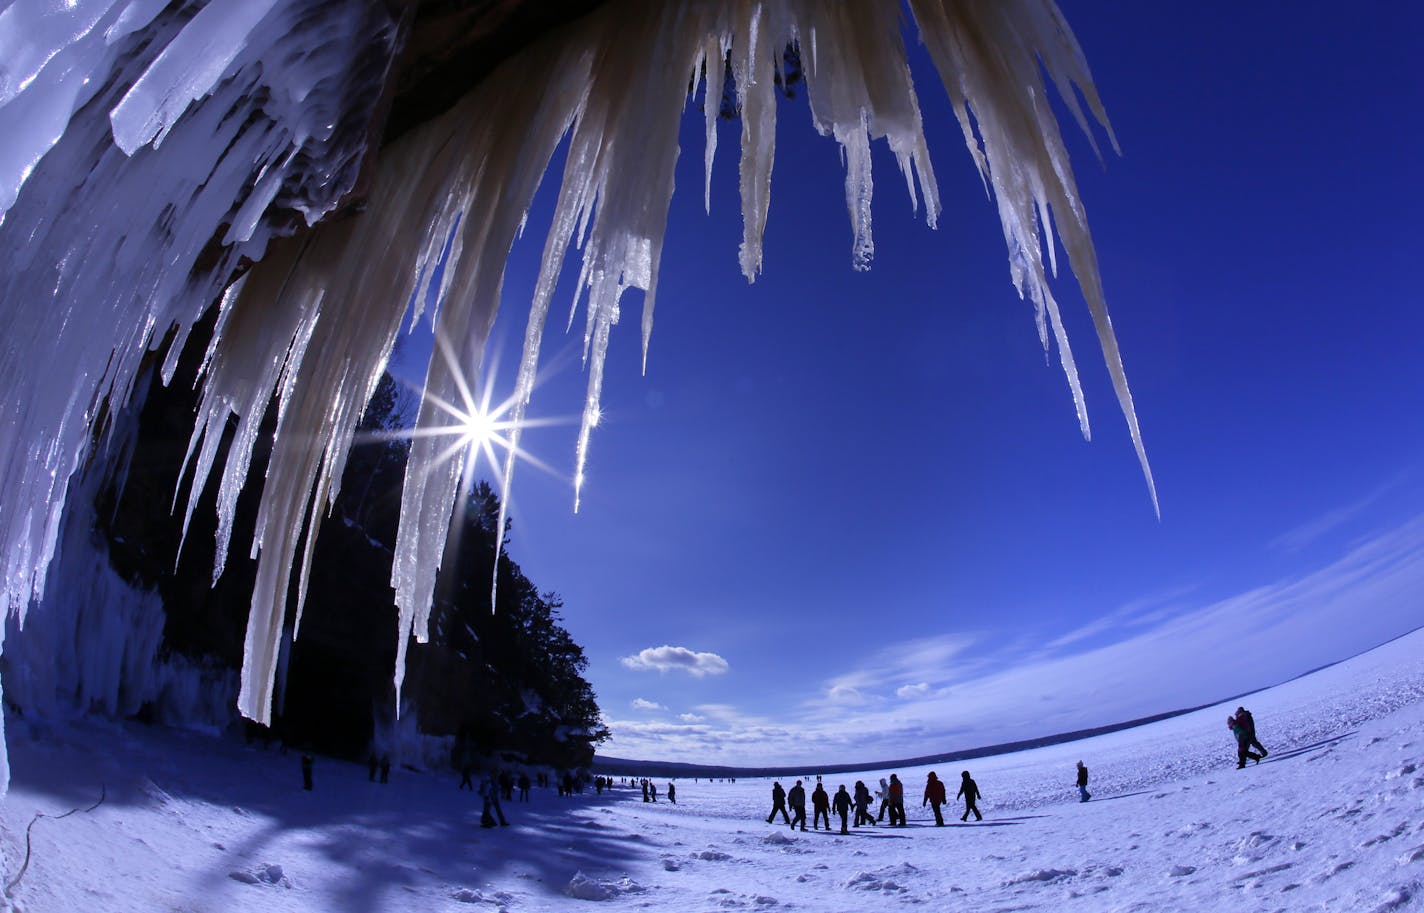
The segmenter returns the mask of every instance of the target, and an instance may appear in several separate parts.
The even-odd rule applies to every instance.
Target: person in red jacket
[[[936,773],[932,771],[928,775],[922,806],[929,804],[932,808],[937,826],[944,826],[944,821],[940,807],[946,803],[946,792],[943,782],[938,779]]]
[[[906,817],[904,805],[904,792],[903,785],[896,774],[891,774],[889,788],[890,811],[890,826],[906,826]]]

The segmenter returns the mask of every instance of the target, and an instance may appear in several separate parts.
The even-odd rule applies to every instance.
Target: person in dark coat
[[[483,801],[481,821],[482,827],[495,827],[495,816],[497,816],[499,826],[505,826],[509,824],[502,812],[500,801],[501,792],[496,775],[492,771],[481,781],[479,793]]]
[[[313,770],[314,760],[312,756],[304,753],[301,757],[300,762],[303,781],[303,789],[307,791],[313,790]]]
[[[1227,724],[1237,744],[1237,769],[1244,768],[1249,758],[1258,764],[1262,756],[1250,750],[1251,738],[1245,727],[1241,723],[1237,717],[1229,716],[1227,720]]]
[[[855,826],[859,828],[862,824],[875,825],[875,818],[870,814],[869,809],[872,802],[872,795],[862,780],[858,780],[855,785],[853,799],[855,810]]]
[[[790,824],[790,818],[785,807],[786,795],[785,791],[779,782],[774,782],[772,793],[773,808],[767,818],[767,823],[771,823],[778,811],[782,814],[783,818],[786,823]]]
[[[848,820],[848,815],[852,804],[850,795],[846,792],[846,788],[843,783],[839,788],[832,801],[832,805],[835,811],[839,815],[841,823],[840,833],[844,835],[849,833]]]
[[[891,774],[889,786],[889,814],[891,826],[906,826],[906,816],[904,804],[904,792],[903,785],[896,774]]]
[[[378,758],[374,752],[369,755],[368,763],[369,781],[371,782],[375,782],[378,768]]]
[[[531,786],[531,781],[527,773],[521,773],[518,778],[517,784],[519,792],[517,801],[524,802],[529,802],[529,793]]]
[[[922,807],[927,803],[931,806],[937,826],[943,826],[944,824],[941,808],[946,802],[946,792],[943,782],[938,779],[936,773],[932,771],[928,774]]]
[[[382,785],[388,783],[391,765],[391,761],[388,755],[383,755],[380,762],[379,775],[379,781]]]
[[[461,779],[457,789],[463,790],[467,788],[475,792],[475,786],[472,780],[472,767],[467,764],[461,769]]]
[[[962,783],[956,798],[963,797],[966,804],[965,814],[961,817],[961,821],[967,821],[969,814],[973,813],[977,821],[982,821],[982,815],[977,807],[977,800],[983,796],[967,770],[962,772]]]
[[[1088,792],[1087,787],[1089,777],[1088,770],[1080,759],[1077,763],[1077,784],[1080,794],[1080,802],[1086,802],[1091,798],[1091,794]]]
[[[824,818],[826,831],[831,829],[829,814],[830,810],[830,797],[823,788],[822,784],[818,782],[811,796],[813,809],[813,829],[819,829],[820,822]]]
[[[676,804],[676,794],[675,785],[673,782],[669,782],[667,789],[667,796],[670,803]]]
[[[1238,707],[1236,718],[1239,724],[1246,732],[1248,739],[1248,746],[1256,749],[1262,759],[1268,756],[1268,752],[1261,744],[1257,738],[1253,715],[1243,707]]]
[[[806,810],[805,808],[806,796],[802,781],[798,779],[786,796],[791,809],[792,815],[789,825],[794,830],[798,824],[803,832],[806,830],[805,825]]]

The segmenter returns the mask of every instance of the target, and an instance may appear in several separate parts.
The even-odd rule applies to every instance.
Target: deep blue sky
[[[1268,685],[1424,624],[1424,316],[1417,277],[1424,203],[1424,80],[1416,61],[1424,13],[1416,4],[1211,4],[1176,5],[1064,2],[1124,151],[1100,167],[1076,127],[1064,122],[1162,506],[1156,518],[1079,294],[1067,269],[1056,283],[1086,391],[1095,440],[1083,442],[1056,354],[1044,360],[1028,305],[1011,288],[1001,232],[938,83],[912,34],[916,81],[945,210],[936,232],[911,214],[901,178],[883,142],[876,147],[875,260],[870,273],[853,273],[838,146],[813,132],[804,96],[782,103],[763,277],[750,287],[738,273],[737,124],[723,121],[710,218],[702,212],[702,120],[688,110],[646,378],[640,376],[638,295],[627,295],[612,346],[581,513],[571,514],[574,426],[528,431],[525,443],[564,477],[521,469],[514,483],[512,554],[541,588],[558,591],[615,735],[605,754],[728,763],[847,761],[922,754],[1115,722]],[[512,260],[493,348],[501,352],[495,395],[508,395],[553,189],[547,186]],[[582,401],[576,334],[548,334],[543,363],[568,356],[535,397],[531,416],[575,416]],[[662,645],[719,656],[726,668],[704,675],[632,667],[623,660]]]

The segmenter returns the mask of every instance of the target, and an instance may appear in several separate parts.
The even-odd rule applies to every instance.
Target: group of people
[[[857,780],[851,792],[842,784],[833,796],[827,793],[818,775],[811,797],[813,816],[812,829],[819,830],[823,822],[827,831],[831,830],[830,816],[833,811],[840,818],[840,834],[850,833],[850,811],[855,810],[854,827],[872,826],[888,818],[891,826],[905,826],[904,787],[897,774],[891,774],[888,779],[882,778],[877,793],[880,799],[879,813],[872,816],[869,810],[874,798],[863,781]],[[772,808],[766,820],[771,824],[779,813],[784,823],[795,829],[806,830],[806,793],[801,780],[797,780],[789,792],[775,781],[772,788]],[[1238,747],[1238,769],[1244,767],[1248,759],[1258,762],[1269,754],[1257,738],[1254,717],[1243,707],[1239,707],[1227,721]],[[944,826],[942,807],[948,802],[945,784],[931,771],[927,776],[922,805],[932,808],[936,826]],[[961,786],[955,798],[965,800],[965,809],[960,821],[967,821],[971,813],[977,822],[984,819],[976,804],[983,795],[968,770],[962,772]],[[1076,763],[1076,783],[1080,802],[1090,801],[1088,769],[1081,760]]]
[[[644,802],[656,803],[658,799],[658,789],[655,783],[651,779],[643,778],[640,782]],[[676,790],[675,783],[670,781],[667,786],[666,793],[666,797],[670,803],[676,804]]]
[[[904,787],[897,774],[891,774],[888,779],[882,778],[878,792],[880,803],[878,814],[872,815],[870,810],[875,798],[863,781],[856,780],[853,792],[848,792],[846,785],[840,784],[834,796],[827,793],[819,775],[811,796],[813,814],[812,829],[819,830],[823,822],[827,831],[832,830],[831,817],[832,811],[840,818],[840,834],[850,834],[850,811],[855,810],[854,827],[873,826],[889,817],[889,826],[906,826]],[[772,808],[766,820],[771,824],[778,813],[789,827],[806,831],[806,791],[799,778],[789,792],[775,781],[772,788]],[[941,809],[947,802],[946,788],[934,772],[929,772],[921,806],[930,805],[938,826],[945,826]],[[971,813],[979,822],[983,817],[976,804],[982,794],[968,771],[963,771],[961,785],[956,797],[965,799],[965,811],[960,821],[966,821]]]

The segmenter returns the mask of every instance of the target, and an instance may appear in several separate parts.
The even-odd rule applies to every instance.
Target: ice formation
[[[398,685],[408,636],[423,640],[437,571],[460,488],[462,459],[427,431],[448,421],[442,404],[456,402],[477,366],[498,305],[506,257],[558,144],[569,148],[531,309],[517,384],[516,421],[529,401],[553,291],[570,244],[580,244],[588,395],[576,446],[576,492],[597,416],[606,347],[625,289],[642,289],[644,353],[651,330],[661,252],[690,75],[715,101],[730,70],[741,115],[742,272],[752,281],[761,269],[775,145],[777,72],[788,44],[798,46],[815,128],[843,147],[855,269],[872,259],[870,142],[884,137],[932,226],[941,210],[902,34],[900,0],[681,0],[612,0],[505,61],[452,108],[375,151],[385,101],[413,6],[359,0],[0,0],[0,270],[7,279],[0,308],[1,547],[6,605],[20,617],[43,596],[70,477],[86,460],[110,410],[128,400],[143,356],[169,342],[165,379],[194,323],[217,301],[217,327],[208,350],[189,458],[195,469],[186,515],[213,471],[219,470],[219,575],[262,414],[275,398],[279,420],[251,551],[259,560],[238,709],[267,721],[293,569],[297,569],[297,624],[317,520],[334,497],[354,428],[410,308],[456,353],[431,359],[407,473],[392,584],[400,611]],[[1099,341],[1151,490],[1151,477],[1103,295],[1088,225],[1046,91],[1045,72],[1090,139],[1089,115],[1108,128],[1080,49],[1052,0],[908,0],[908,8],[953,104],[969,152],[997,204],[1015,288],[1034,303],[1042,345],[1056,344],[1085,436],[1089,428],[1076,370],[1047,276],[1056,266],[1050,214],[1094,317]],[[707,205],[716,140],[716,101],[707,104]],[[364,213],[328,219],[361,186]],[[224,427],[235,417],[236,433],[218,470]]]

